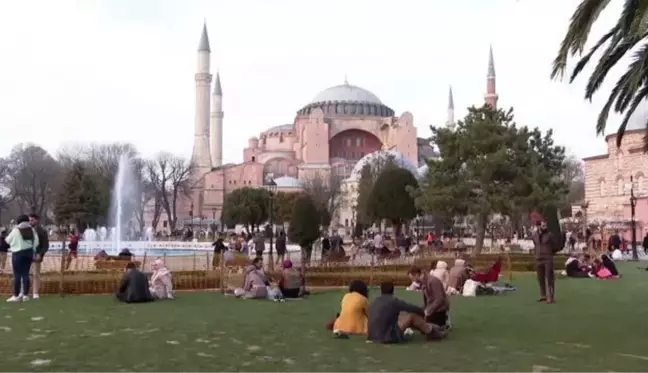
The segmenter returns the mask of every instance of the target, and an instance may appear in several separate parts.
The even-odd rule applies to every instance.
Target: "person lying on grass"
[[[368,289],[366,284],[360,280],[353,280],[349,285],[348,291],[341,300],[341,311],[337,314],[335,319],[327,325],[328,330],[332,329],[335,336],[340,337],[344,337],[350,334],[356,334],[367,335],[368,310],[369,306],[368,297]]]
[[[426,322],[425,317],[426,311],[419,307],[405,302],[399,299],[394,296],[394,284],[389,281],[381,283],[380,287],[381,291],[381,295],[374,300],[369,307],[368,326],[368,341],[376,343],[397,343],[405,341],[407,337],[413,334],[413,329],[417,330],[425,335],[428,340],[436,340],[444,338],[447,334],[436,325]],[[441,286],[440,280],[433,277]]]
[[[125,272],[121,280],[119,288],[116,297],[119,300],[126,303],[136,303],[149,302],[154,300],[149,289],[149,282],[147,276],[139,270],[134,262],[128,262],[125,269]]]

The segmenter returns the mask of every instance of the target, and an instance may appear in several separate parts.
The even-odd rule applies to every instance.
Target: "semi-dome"
[[[354,180],[359,180],[363,169],[367,165],[378,164],[383,163],[391,159],[396,165],[409,171],[417,178],[419,174],[416,166],[400,152],[393,150],[380,150],[366,155],[358,161],[352,170],[349,179]]]
[[[358,86],[347,84],[343,84],[332,87],[326,89],[317,94],[311,102],[312,103],[327,102],[360,102],[367,103],[382,104],[379,98],[371,92]]]
[[[278,188],[302,188],[304,185],[303,181],[300,180],[293,177],[287,176],[283,176],[275,179],[274,180],[275,183]]]
[[[382,103],[380,99],[373,93],[363,88],[346,83],[331,87],[324,90],[317,94],[310,103],[298,111],[298,115],[309,115],[313,109],[319,108],[324,112],[325,116],[363,116],[390,117],[394,117],[394,111],[390,108]]]

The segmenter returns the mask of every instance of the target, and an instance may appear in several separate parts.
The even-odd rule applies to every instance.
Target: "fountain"
[[[97,237],[97,234],[95,230],[91,228],[86,228],[84,232],[83,233],[83,240],[86,241],[96,241]]]
[[[135,177],[131,158],[126,154],[122,154],[119,160],[117,174],[115,180],[115,184],[111,195],[110,224],[114,228],[111,228],[111,236],[114,246],[113,250],[117,253],[121,250],[123,235],[122,231],[124,227],[124,223],[129,221],[133,215],[135,206],[137,202],[138,190],[139,186]]]
[[[98,230],[99,234],[99,239],[100,241],[104,241],[107,239],[108,233],[107,229],[105,226],[101,226]]]

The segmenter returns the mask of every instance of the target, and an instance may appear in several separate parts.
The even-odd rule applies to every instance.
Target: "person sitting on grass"
[[[158,258],[154,261],[152,265],[153,273],[150,280],[150,291],[156,299],[174,299],[173,294],[173,288],[171,272],[165,267],[163,260]]]
[[[600,279],[616,279],[620,277],[614,274],[606,267],[601,259],[596,259],[593,261],[592,268],[590,274],[591,276]]]
[[[423,285],[423,295],[425,315],[425,321],[433,324],[444,330],[450,327],[448,312],[450,307],[450,303],[444,285],[436,276],[426,275],[417,267],[412,267],[408,274],[411,280],[415,280],[420,281]]]
[[[601,262],[604,267],[608,269],[613,276],[620,277],[620,274],[614,262],[614,261],[608,253],[603,253],[601,256]]]
[[[581,254],[577,256],[573,255],[565,261],[565,270],[563,271],[565,276],[573,278],[590,278],[589,274],[590,270],[589,267],[585,261],[585,255]]]
[[[268,287],[270,284],[262,270],[263,266],[263,258],[258,257],[253,260],[251,265],[247,266],[244,271],[244,283],[243,288],[234,289],[234,295],[246,299],[265,299],[268,295]]]
[[[461,294],[464,284],[468,278],[468,275],[465,266],[465,259],[456,259],[453,267],[449,270],[447,293],[451,295]]]
[[[367,335],[368,310],[369,306],[368,297],[368,289],[366,284],[360,280],[353,280],[349,285],[348,291],[341,300],[341,312],[337,314],[335,320],[327,325],[327,329],[332,329],[334,334],[338,337],[344,337],[350,334],[358,334]]]
[[[293,267],[293,263],[289,260],[284,260],[282,264],[282,273],[278,285],[284,298],[301,298],[304,294],[305,286],[305,282],[301,274],[297,269]]]
[[[128,262],[125,268],[125,272],[121,280],[119,288],[116,296],[118,300],[127,303],[137,303],[150,302],[154,300],[149,288],[149,282],[147,276],[139,270],[134,262]]]
[[[394,296],[394,284],[390,281],[381,283],[380,287],[381,291],[381,295],[374,300],[369,307],[368,330],[368,340],[375,343],[396,343],[405,341],[407,337],[414,333],[412,329],[417,330],[425,335],[428,340],[437,340],[445,337],[446,333],[437,326],[429,323],[425,321],[425,311],[419,307],[405,302],[395,297]],[[440,280],[434,279],[440,284]]]

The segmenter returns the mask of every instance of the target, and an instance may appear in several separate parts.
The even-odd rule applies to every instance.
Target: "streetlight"
[[[265,185],[265,189],[269,192],[269,218],[270,232],[269,237],[269,265],[270,271],[274,271],[273,248],[273,243],[274,225],[273,218],[274,198],[277,187],[277,185],[273,179],[270,179],[268,183]]]
[[[634,195],[634,191],[633,178],[634,177],[630,176],[631,185],[630,194],[631,219],[632,239],[632,250],[633,260],[638,260],[637,244],[636,229],[636,222],[635,209],[637,201],[636,197]]]
[[[420,225],[421,223],[421,219],[420,215],[417,215],[415,219],[416,225],[416,243],[417,245],[420,241],[421,235],[421,229]]]
[[[356,216],[357,206],[357,202],[354,201],[352,204],[351,208],[352,210],[352,231],[351,235],[353,239],[356,233],[355,228],[356,230]]]
[[[191,235],[190,239],[194,238],[193,237],[193,212],[194,208],[193,201],[190,206],[189,216],[190,218],[190,227]]]

